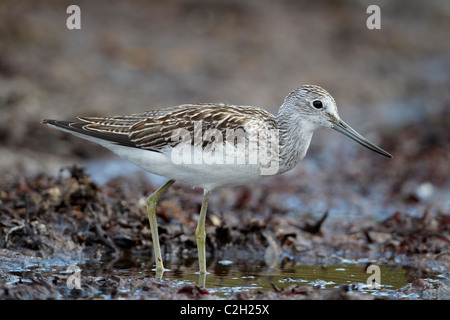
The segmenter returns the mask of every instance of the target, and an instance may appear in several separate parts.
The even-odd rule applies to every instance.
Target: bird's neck
[[[282,173],[293,169],[305,156],[309,146],[315,128],[308,122],[299,117],[293,116],[294,113],[287,108],[282,106],[276,118],[279,134],[279,147],[280,165],[278,173]]]

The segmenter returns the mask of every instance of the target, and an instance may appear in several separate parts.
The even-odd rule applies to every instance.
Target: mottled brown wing
[[[99,137],[103,136],[111,141],[118,140],[122,145],[126,141],[127,145],[160,152],[164,147],[173,147],[181,142],[177,137],[181,129],[186,133],[190,134],[191,142],[200,141],[205,130],[214,128],[219,130],[224,138],[228,130],[242,129],[245,133],[264,128],[271,129],[277,127],[274,116],[262,109],[248,106],[240,106],[221,104],[196,104],[194,105],[182,105],[167,109],[162,109],[124,116],[104,117],[78,117],[85,123],[77,123],[78,127],[91,135]],[[202,130],[194,130],[200,128]]]
[[[131,127],[129,137],[131,141],[139,147],[144,149],[161,150],[165,147],[173,147],[180,143],[178,136],[181,128],[185,132],[189,132],[192,144],[196,141],[200,141],[205,130],[212,129],[217,129],[222,133],[222,137],[226,137],[227,129],[230,130],[242,129],[245,133],[265,127],[270,128],[275,128],[276,124],[274,116],[267,112],[261,109],[253,107],[218,104],[198,104],[196,105],[184,105],[174,108],[163,114],[153,117],[149,117],[144,120],[138,122]]]

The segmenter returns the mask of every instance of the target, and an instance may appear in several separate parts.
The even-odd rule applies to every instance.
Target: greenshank
[[[205,221],[208,202],[211,190],[222,187],[242,185],[255,181],[261,178],[283,173],[295,167],[305,156],[314,131],[321,127],[333,129],[347,136],[371,150],[389,158],[393,156],[369,141],[353,129],[340,118],[335,100],[327,91],[316,85],[304,85],[289,94],[285,99],[276,116],[258,107],[233,105],[218,103],[187,104],[165,109],[159,109],[131,115],[106,117],[78,117],[79,121],[43,120],[47,125],[104,146],[123,158],[139,166],[145,170],[168,179],[163,185],[147,198],[146,203],[154,250],[154,256],[157,272],[162,272],[164,268],[159,241],[156,212],[156,205],[161,196],[176,180],[194,187],[203,188],[204,194],[196,234],[200,274],[206,274],[205,238]]]

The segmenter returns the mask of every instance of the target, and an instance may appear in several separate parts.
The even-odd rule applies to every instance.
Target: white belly
[[[240,158],[239,161],[235,158],[223,158],[221,162],[216,158],[209,158],[200,152],[195,153],[195,150],[191,150],[191,157],[187,158],[182,158],[174,156],[173,149],[168,149],[162,153],[136,148],[125,148],[121,146],[112,144],[103,145],[108,148],[123,158],[137,165],[147,171],[155,174],[187,184],[193,187],[200,187],[209,190],[222,187],[243,185],[276,173],[277,171],[272,171],[268,174],[260,164]]]

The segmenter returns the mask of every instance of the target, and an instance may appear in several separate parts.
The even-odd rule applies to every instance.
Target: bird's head
[[[316,85],[304,85],[289,94],[286,98],[283,106],[288,107],[293,118],[297,117],[301,120],[302,124],[310,126],[309,130],[314,130],[321,127],[327,128],[331,128],[345,135],[371,150],[392,159],[392,155],[369,141],[353,129],[340,118],[335,100],[326,90]]]

